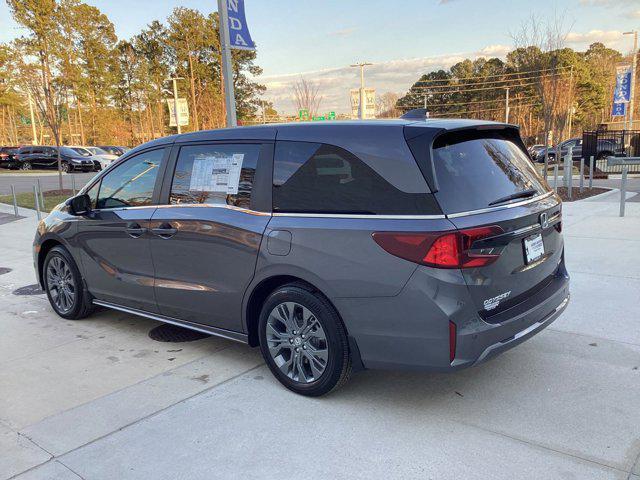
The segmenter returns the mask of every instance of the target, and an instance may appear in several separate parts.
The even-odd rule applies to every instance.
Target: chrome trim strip
[[[164,209],[169,208],[222,208],[252,215],[265,216],[271,216],[271,213],[267,212],[262,212],[231,205],[213,204],[161,204],[159,205],[133,206],[127,207],[119,207],[100,209],[91,209],[95,212],[108,212],[110,211],[115,212],[125,210],[133,210],[149,208],[160,208]]]
[[[387,215],[365,214],[330,214],[308,213],[273,213],[273,217],[285,217],[308,218],[335,218],[358,219],[396,219],[419,220],[445,219],[446,215]]]
[[[475,210],[455,213],[446,215],[447,219],[456,218],[497,211],[513,208],[536,202],[548,197],[555,193],[551,191],[544,194],[521,201],[513,203],[491,207]]]
[[[567,295],[559,305],[550,313],[542,319],[519,332],[509,339],[505,341],[501,341],[487,347],[473,364],[476,365],[480,363],[494,350],[509,344],[539,329],[543,328],[560,314],[566,307],[570,299],[570,295]]]
[[[170,317],[166,317],[159,314],[155,314],[99,300],[93,300],[93,304],[109,308],[127,313],[178,326],[242,343],[248,343],[248,336],[241,333],[232,331],[181,320]]]

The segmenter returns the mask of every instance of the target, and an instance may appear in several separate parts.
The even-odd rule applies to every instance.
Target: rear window
[[[433,160],[438,186],[438,190],[435,195],[445,213],[456,213],[476,210],[489,207],[497,201],[511,195],[535,189],[535,196],[547,192],[548,188],[542,179],[537,174],[526,153],[508,137],[500,133],[469,131],[446,134],[436,139],[433,146]],[[500,205],[524,200],[520,198],[499,202]]]
[[[273,180],[273,211],[278,212],[336,214],[420,215],[440,213],[431,194],[415,193],[407,193],[397,189],[353,154],[337,146],[319,143],[280,141],[276,144]]]

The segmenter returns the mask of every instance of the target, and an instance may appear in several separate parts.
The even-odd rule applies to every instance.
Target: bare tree
[[[397,102],[400,97],[399,95],[393,92],[386,92],[379,96],[378,96],[376,104],[377,113],[377,117],[382,118],[396,118],[400,115],[400,110],[396,106]]]
[[[316,116],[323,97],[319,95],[319,86],[301,77],[300,80],[294,84],[293,89],[294,97],[294,101],[298,110],[307,110],[310,117]]]
[[[21,64],[21,70],[22,86],[31,97],[43,122],[50,130],[57,149],[57,162],[59,182],[59,190],[63,191],[62,168],[60,148],[61,144],[62,112],[67,97],[67,93],[63,84],[55,80],[51,80],[50,76],[44,73],[39,75],[42,71],[36,64]]]
[[[517,67],[524,72],[523,76],[530,76],[538,74],[534,80],[534,86],[540,98],[544,125],[544,143],[548,142],[550,132],[554,131],[558,125],[557,111],[561,89],[564,83],[563,74],[563,69],[560,62],[567,35],[570,29],[565,26],[563,19],[557,13],[551,18],[545,20],[533,15],[523,23],[519,31],[511,35],[517,50],[510,56],[512,60],[518,63]],[[547,177],[548,157],[548,150],[545,150],[545,161],[544,176]]]

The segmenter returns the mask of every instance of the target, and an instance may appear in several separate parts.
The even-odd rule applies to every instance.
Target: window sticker
[[[228,194],[237,194],[244,155],[245,154],[234,154],[230,156],[209,156],[201,155],[195,158],[193,164],[189,190],[195,191],[218,192]]]

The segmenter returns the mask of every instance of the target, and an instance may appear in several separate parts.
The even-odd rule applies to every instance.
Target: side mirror
[[[66,204],[69,208],[70,213],[77,216],[86,214],[91,211],[91,200],[88,194],[83,194],[71,198],[67,200]]]

